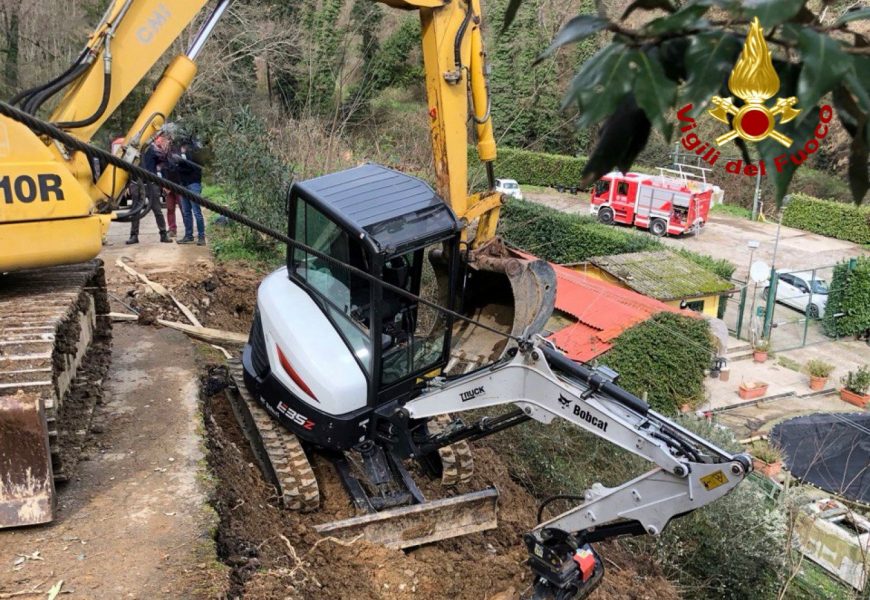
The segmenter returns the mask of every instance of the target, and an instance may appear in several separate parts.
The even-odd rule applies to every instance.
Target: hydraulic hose
[[[472,17],[472,7],[471,0],[467,0],[468,6],[465,16],[457,32],[454,42],[454,59],[456,69],[458,73],[462,68],[461,49],[462,40],[464,39],[467,28]]]
[[[89,126],[99,120],[104,114],[107,108],[111,94],[111,84],[112,78],[111,73],[107,71],[104,75],[103,92],[100,104],[94,114],[84,119],[77,121],[60,122],[54,123],[58,128],[71,129]]]
[[[45,86],[41,91],[30,96],[24,104],[23,109],[30,114],[34,114],[46,101],[71,84],[90,68],[91,62],[85,61],[71,68],[67,75],[57,80],[54,84]]]
[[[9,100],[9,104],[18,105],[23,101],[28,100],[34,95],[41,92],[47,88],[56,84],[65,78],[79,66],[88,54],[89,50],[86,48],[72,64],[62,73],[51,80],[28,89],[22,91],[18,93]]]

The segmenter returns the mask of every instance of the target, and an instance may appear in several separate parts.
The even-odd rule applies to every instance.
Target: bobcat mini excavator
[[[467,443],[532,419],[548,424],[558,417],[656,464],[654,469],[613,489],[594,484],[578,506],[536,527],[525,536],[536,598],[585,598],[600,583],[604,566],[590,544],[616,536],[660,533],[671,519],[695,510],[728,493],[752,470],[750,457],[728,453],[653,411],[647,403],[617,386],[618,374],[604,367],[594,369],[573,362],[539,335],[552,311],[555,289],[552,267],[540,261],[522,262],[514,258],[495,234],[502,195],[493,192],[492,161],[495,157],[478,0],[386,0],[393,7],[419,10],[437,189],[419,179],[378,165],[368,164],[293,184],[288,199],[289,238],[287,265],[266,277],[258,291],[256,315],[241,360],[230,365],[234,381],[227,393],[264,472],[288,508],[317,510],[319,489],[307,456],[314,451],[329,457],[360,515],[315,527],[322,535],[362,537],[398,549],[496,527],[494,489],[428,501],[406,467],[409,460],[441,479],[446,488],[470,477],[473,463]],[[467,179],[468,120],[473,122],[479,155],[487,167],[489,192],[469,195]],[[501,406],[514,408],[466,423],[451,414]],[[512,310],[492,311],[493,300],[513,297]],[[425,300],[436,281],[440,304]]]

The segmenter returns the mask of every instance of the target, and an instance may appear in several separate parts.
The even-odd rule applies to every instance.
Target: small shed
[[[717,316],[721,296],[735,290],[733,285],[715,274],[678,254],[667,250],[594,257],[583,263],[571,267],[590,276],[629,289],[674,307],[685,308],[713,317]]]

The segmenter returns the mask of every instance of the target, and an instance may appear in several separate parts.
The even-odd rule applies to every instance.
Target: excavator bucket
[[[54,487],[46,421],[39,395],[19,392],[13,395],[0,395],[0,528],[16,526],[32,525],[49,522],[53,519],[54,507]]]
[[[464,297],[466,313],[476,321],[502,332],[516,336],[526,336],[539,333],[548,321],[554,308],[556,291],[556,276],[551,265],[545,261],[527,258],[509,249],[500,238],[495,238],[473,252],[468,263],[471,271]],[[508,340],[503,336],[466,322],[460,322],[455,329],[453,359],[447,370],[452,373],[468,371],[498,359],[507,346]]]
[[[430,501],[420,504],[405,506],[315,526],[315,530],[321,535],[345,540],[362,539],[394,549],[402,549],[496,528],[498,492],[495,487],[454,497]]]

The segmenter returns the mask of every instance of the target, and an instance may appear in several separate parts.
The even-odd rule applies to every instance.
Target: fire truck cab
[[[708,218],[714,187],[704,182],[635,173],[611,172],[597,181],[591,193],[590,212],[598,217],[599,221],[606,224],[621,223],[643,228],[658,236],[694,233],[701,230]]]

